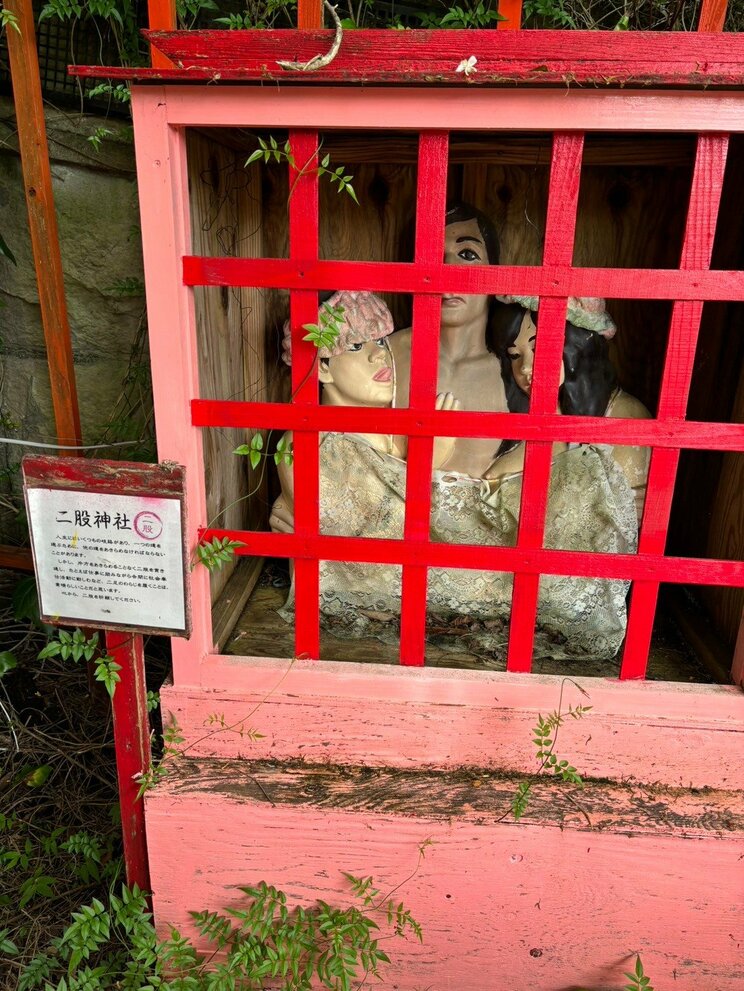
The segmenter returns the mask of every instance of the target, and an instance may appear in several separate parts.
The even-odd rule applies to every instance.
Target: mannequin
[[[618,386],[616,374],[609,358],[608,341],[617,330],[605,308],[603,300],[570,298],[568,307],[565,344],[560,381],[558,412],[568,415],[601,416],[624,418],[650,418],[650,413],[643,404]],[[489,325],[488,345],[499,356],[509,411],[526,412],[529,406],[538,318],[536,313],[537,301],[534,297],[501,297],[508,305],[498,307]],[[642,518],[650,456],[649,448],[616,446],[611,449],[612,456],[623,471],[634,496],[638,523]],[[520,470],[525,446],[519,445],[500,459],[501,467],[491,466],[489,473]],[[556,445],[553,453],[558,453],[562,445]]]
[[[438,389],[459,398],[465,410],[507,412],[506,399],[498,372],[498,360],[486,347],[486,328],[493,302],[487,295],[470,295],[444,294],[442,301],[438,378]],[[444,262],[449,265],[481,266],[499,264],[499,245],[495,229],[487,217],[471,205],[459,203],[448,208],[446,215]],[[450,456],[442,467],[479,479],[493,459],[501,441],[484,438],[456,438]],[[390,341],[396,368],[396,406],[406,406],[408,402],[410,378],[412,327],[394,333]]]
[[[320,348],[318,373],[322,405],[343,406],[389,407],[393,405],[395,390],[395,372],[388,339],[393,330],[393,321],[389,309],[379,297],[367,292],[337,292],[323,305],[341,313],[340,334],[332,349]],[[270,519],[272,529],[279,532],[293,532],[294,482],[292,466],[282,462],[278,468],[282,492],[274,503]],[[354,444],[364,444],[379,454],[400,458],[405,455],[405,446],[393,435],[366,434],[354,436]],[[435,469],[450,457],[455,442],[453,438],[440,437],[435,440],[433,462]],[[450,393],[440,393],[436,398],[436,409],[460,409],[460,403]],[[291,340],[289,326],[285,323],[283,341],[283,361],[291,365]],[[288,448],[291,443],[292,432],[287,432],[283,439]]]
[[[406,466],[396,437],[388,435],[331,433],[320,436],[320,530],[322,534],[402,539],[405,511]],[[332,349],[319,349],[319,378],[321,385],[321,401],[324,405],[386,407],[393,405],[395,372],[387,338],[393,327],[392,317],[382,300],[368,292],[338,292],[325,305],[343,308],[339,337]],[[400,612],[401,570],[398,566],[348,562],[320,561],[320,610],[323,627],[342,637],[374,636],[393,641],[397,636],[396,622]],[[272,507],[270,525],[276,532],[293,532],[294,485],[292,467],[285,464],[278,466],[282,492]],[[453,438],[437,438],[433,457],[435,468],[450,456],[454,442]],[[438,409],[459,409],[459,404],[451,394],[439,394],[435,402]],[[293,618],[293,587],[280,614],[288,622]],[[284,361],[291,362],[290,327],[285,324]]]
[[[617,450],[607,446],[554,443],[544,543],[545,548],[624,554],[636,553],[638,528],[637,502],[645,488],[645,456],[641,448],[624,448],[628,458],[617,458]],[[554,641],[568,656],[607,659],[617,654],[625,635],[627,581],[551,576],[541,576],[537,618],[537,649],[542,638]],[[607,357],[606,329],[594,331],[597,301],[571,300],[567,324],[557,412],[578,415],[649,415],[639,402],[617,388],[615,375]],[[510,410],[523,412],[529,405],[536,334],[536,315],[528,308],[508,304],[499,310],[489,329],[489,342],[499,357]],[[506,543],[515,543],[519,517],[525,445],[519,442],[496,458],[485,474],[482,492],[483,512]],[[630,464],[637,485],[633,491],[626,472]],[[623,414],[611,412],[622,407]]]

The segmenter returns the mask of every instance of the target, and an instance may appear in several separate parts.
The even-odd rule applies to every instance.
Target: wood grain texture
[[[279,58],[305,61],[328,50],[333,39],[333,31],[294,32],[289,45],[286,31],[241,31],[147,32],[147,39],[174,62],[181,71],[180,77],[169,72],[167,78],[217,77],[223,79],[280,79],[284,83],[296,80],[305,83],[382,81],[477,84],[510,82],[550,84],[653,85],[738,85],[744,63],[744,51],[739,36],[669,33],[563,31],[468,31],[467,42],[458,30],[413,30],[394,34],[388,30],[362,30],[347,33],[339,53],[330,65],[314,73],[290,73],[276,65]],[[460,60],[475,54],[478,72],[466,78],[455,71]],[[149,78],[140,69],[135,78]]]
[[[349,905],[349,890],[341,871],[372,877],[384,892],[394,889],[423,927],[424,942],[395,940],[385,944],[392,961],[378,986],[408,991],[429,987],[463,991],[503,986],[547,990],[618,987],[638,951],[657,986],[696,991],[701,987],[735,991],[744,975],[736,928],[742,910],[741,799],[709,793],[705,802],[689,794],[595,786],[583,791],[593,829],[574,807],[562,805],[557,793],[537,799],[525,824],[497,823],[495,813],[506,799],[507,785],[478,776],[401,778],[360,771],[348,775],[256,766],[245,762],[217,765],[200,763],[147,797],[147,811],[156,922],[162,932],[171,924],[191,933],[188,909],[221,910],[238,902],[234,886],[265,880],[286,891],[291,902],[311,903],[320,897],[335,905]],[[431,840],[419,865],[418,847]]]
[[[699,32],[719,32],[723,31],[728,5],[728,0],[703,0],[701,8],[698,29]]]
[[[174,31],[177,27],[176,6],[175,0],[148,0],[148,25],[150,30]],[[152,67],[156,69],[165,69],[172,68],[173,64],[170,59],[166,56],[156,47],[151,47],[150,59]]]
[[[263,309],[259,293],[253,288],[196,289],[194,297],[199,360],[200,397],[218,399],[233,397],[248,401],[265,397],[266,362]],[[262,253],[259,215],[261,199],[259,172],[245,173],[235,151],[190,130],[187,137],[191,206],[191,236],[194,249],[217,255],[259,257]],[[205,430],[203,434],[204,466],[208,518],[236,528],[260,529],[267,525],[267,489],[264,470],[252,470],[247,458],[233,455],[234,448],[249,441],[250,435],[242,430]],[[234,559],[210,574],[212,604],[216,603],[237,565]],[[252,491],[252,499],[243,498]]]
[[[214,605],[212,621],[213,625],[213,639],[218,652],[222,651],[259,579],[264,563],[263,558],[240,559],[231,576]]]
[[[107,631],[105,636],[106,650],[120,666],[119,680],[112,701],[113,725],[124,856],[127,882],[130,886],[136,884],[144,891],[150,890],[145,831],[145,819],[143,803],[138,793],[141,776],[149,771],[151,760],[149,719],[146,703],[145,665],[142,635]]]
[[[81,444],[82,438],[71,336],[66,303],[58,228],[54,200],[37,50],[34,15],[31,0],[8,0],[3,9],[16,18],[15,28],[5,31],[17,118],[18,139],[32,250],[49,371],[52,402],[58,444],[65,446]]]
[[[435,768],[481,767],[528,774],[535,768],[531,732],[539,714],[552,711],[559,705],[561,678],[557,676],[433,668],[418,669],[325,661],[262,660],[231,657],[211,657],[203,667],[203,690],[163,688],[163,709],[177,718],[190,757],[302,760],[312,763],[367,764],[374,767]],[[738,689],[731,687],[578,678],[589,699],[567,684],[563,704],[592,704],[592,713],[579,723],[569,720],[561,732],[560,745],[586,776],[622,781],[629,777],[668,785],[736,789],[744,788],[744,768],[739,756],[744,736],[744,702]],[[252,741],[237,731],[248,725],[266,736]],[[228,731],[209,724],[214,713],[224,718]]]
[[[12,570],[29,571],[33,571],[34,569],[32,554],[30,548],[23,548],[7,545],[0,545],[0,567]]]

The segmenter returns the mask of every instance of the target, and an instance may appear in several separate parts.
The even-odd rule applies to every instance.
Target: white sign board
[[[42,616],[58,622],[83,623],[105,627],[122,627],[185,634],[186,626],[183,541],[180,499],[144,495],[125,495],[38,487],[27,489],[27,504]]]

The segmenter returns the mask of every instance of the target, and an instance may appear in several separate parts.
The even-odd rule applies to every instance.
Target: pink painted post
[[[165,88],[133,87],[132,97],[150,340],[151,366],[157,430],[158,457],[161,461],[170,460],[185,466],[187,546],[192,550],[198,541],[198,528],[207,522],[207,513],[201,431],[191,425],[190,402],[199,395],[198,358],[193,290],[183,284],[182,257],[190,251],[190,220],[185,129],[170,127],[167,120],[167,94]],[[201,658],[213,649],[209,573],[200,566],[191,572],[192,632],[189,640],[173,639],[172,646],[174,680],[180,684],[199,684]]]
[[[151,758],[149,724],[146,703],[146,689],[143,643],[141,635],[112,631],[106,631],[106,645],[109,653],[120,666],[120,681],[117,685],[112,701],[113,721],[124,853],[127,882],[130,886],[136,884],[144,891],[150,891],[150,884],[145,829],[144,803],[138,796],[140,777],[149,770]]]

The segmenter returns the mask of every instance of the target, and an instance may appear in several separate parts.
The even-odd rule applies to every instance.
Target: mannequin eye
[[[378,347],[384,349],[388,346],[387,342],[388,338],[384,337],[379,339],[374,342]]]
[[[346,350],[350,352],[356,352],[361,351],[363,347],[363,343],[355,343],[348,346]]]
[[[507,352],[509,359],[513,362],[519,359],[520,355],[517,351],[517,353]]]
[[[458,257],[459,257],[466,261],[480,261],[481,259],[479,254],[472,249],[468,248],[465,248],[458,252]]]

